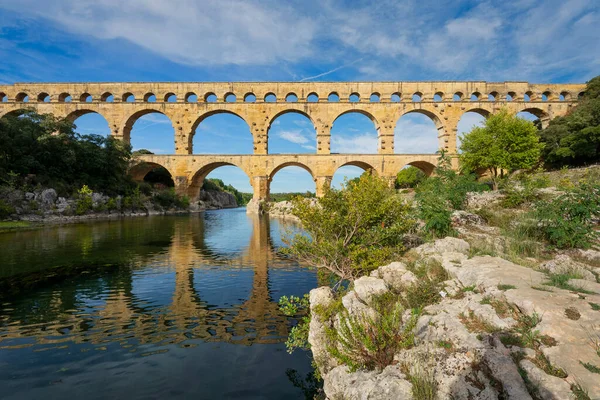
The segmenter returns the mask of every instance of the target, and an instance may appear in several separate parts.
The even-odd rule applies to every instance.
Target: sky
[[[376,1],[302,0],[275,1],[229,0],[127,0],[0,0],[0,83],[28,82],[103,81],[353,81],[466,80],[547,82],[551,83],[584,82],[598,74],[600,63],[600,3],[596,0],[518,0],[508,1],[454,0],[382,0]],[[248,154],[252,152],[252,138],[245,122],[233,115],[219,114],[203,120],[195,132],[193,146],[195,154]],[[285,114],[274,122],[269,133],[269,153],[315,153],[315,132],[309,120],[298,114]],[[342,153],[376,153],[377,135],[372,122],[360,114],[347,114],[336,121],[332,127],[331,151]],[[411,113],[397,121],[395,135],[396,153],[429,153],[438,150],[435,126],[426,116]],[[133,149],[145,148],[161,154],[173,153],[173,130],[170,120],[159,114],[149,114],[136,122],[132,132]],[[314,191],[314,183],[307,171],[289,166],[276,174],[271,185],[271,192]],[[208,176],[217,177],[243,191],[251,191],[249,178],[236,167],[221,167]],[[108,126],[101,116],[89,114],[75,121],[79,133],[109,134]],[[482,122],[480,115],[469,113],[459,123],[459,134]],[[338,186],[345,176],[352,178],[363,171],[355,167],[343,167],[334,175],[334,185]]]

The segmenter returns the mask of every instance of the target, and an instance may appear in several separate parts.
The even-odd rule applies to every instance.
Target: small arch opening
[[[215,93],[209,92],[210,93],[206,93],[204,97],[204,101],[208,103],[213,103],[217,102],[217,97]]]
[[[478,92],[473,92],[470,97],[470,101],[471,101],[475,102],[480,100],[481,96],[482,95]]]
[[[580,92],[578,95],[578,100],[582,100],[585,96],[585,92]]]
[[[186,103],[196,103],[198,100],[198,96],[193,92],[189,92],[185,95],[184,99]]]
[[[255,103],[256,101],[256,97],[254,93],[247,93],[244,97],[244,102],[251,103]]]
[[[307,97],[307,102],[313,102],[315,103],[319,101],[319,98],[317,94],[315,93],[310,93]]]
[[[40,102],[50,102],[51,99],[49,94],[45,93],[40,93],[38,96],[37,101]]]
[[[290,93],[286,95],[285,100],[285,101],[290,103],[294,103],[298,102],[298,96],[294,93]]]
[[[495,91],[488,94],[488,101],[493,102],[495,102],[497,100],[498,96],[498,92],[495,92]]]
[[[8,97],[5,92],[0,92],[0,102],[6,102],[8,101]]]
[[[237,96],[233,93],[227,93],[224,97],[225,102],[232,103],[237,101]]]
[[[529,91],[524,94],[523,99],[524,102],[528,102],[532,100],[533,96],[533,93],[530,91]]]
[[[169,93],[165,94],[164,99],[165,102],[173,103],[177,102],[177,98],[176,94],[171,92],[172,93]]]
[[[541,99],[544,102],[546,102],[550,100],[552,96],[551,92],[547,91],[543,93],[542,92]]]
[[[441,102],[443,99],[443,94],[442,92],[438,92],[434,94],[433,100],[436,102]]]
[[[514,100],[516,96],[516,93],[514,92],[508,92],[506,96],[506,101],[510,101],[509,102]]]
[[[370,97],[370,102],[380,102],[380,94],[378,93],[372,93]]]
[[[360,95],[357,93],[353,93],[349,95],[349,100],[351,103],[355,103],[360,101]]]
[[[156,98],[155,94],[151,93],[146,93],[144,97],[144,102],[152,103],[156,102]]]
[[[15,98],[15,101],[20,102],[29,102],[29,97],[27,93],[21,92],[20,93],[19,92]]]
[[[83,93],[80,97],[80,102],[84,102],[89,103],[93,101],[93,100],[92,96],[88,93]]]
[[[422,93],[418,92],[417,92],[412,95],[412,102],[421,102],[422,100]]]
[[[277,98],[275,94],[273,93],[267,93],[264,98],[264,101],[270,103],[275,103],[277,100]]]
[[[135,97],[132,93],[128,92],[123,95],[122,100],[124,102],[128,102],[132,103],[135,102]]]
[[[564,91],[560,93],[559,97],[559,101],[566,101],[570,100],[570,93],[565,91]]]
[[[456,92],[453,96],[453,101],[461,101],[463,97],[464,96],[462,92]]]
[[[101,95],[101,101],[104,102],[114,102],[114,98],[113,94],[109,92],[106,92]]]
[[[328,98],[328,102],[339,102],[339,95],[335,92],[333,92],[329,94]]]
[[[396,103],[401,101],[401,97],[400,93],[396,92],[391,95],[390,100],[391,102]]]

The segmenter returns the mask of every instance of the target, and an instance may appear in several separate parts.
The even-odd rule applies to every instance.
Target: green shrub
[[[405,308],[398,302],[391,304],[387,301],[379,301],[376,297],[373,302],[375,313],[375,317],[363,314],[356,316],[351,315],[344,309],[340,315],[339,332],[332,328],[328,331],[329,342],[328,350],[332,356],[345,365],[352,371],[361,370],[381,370],[392,363],[395,354],[400,350],[409,348],[414,345],[414,331],[419,315],[414,313],[408,321],[401,321]]]
[[[404,251],[402,236],[414,227],[414,221],[409,217],[410,207],[388,185],[384,179],[370,174],[363,174],[357,181],[345,181],[342,190],[328,189],[324,196],[318,199],[315,206],[311,200],[298,197],[292,201],[294,214],[300,219],[304,230],[302,234],[290,231],[282,240],[289,246],[282,251],[312,266],[326,269],[335,274],[342,280],[353,280],[392,260]]]
[[[106,208],[108,211],[112,211],[117,210],[117,203],[115,199],[114,198],[110,198],[107,202],[106,204]]]
[[[153,200],[158,204],[165,209],[176,208],[180,208],[184,209],[189,207],[190,202],[188,196],[181,196],[177,194],[173,188],[169,188],[158,192],[153,196]]]
[[[93,192],[87,185],[83,185],[81,189],[77,193],[77,198],[76,209],[75,211],[77,215],[82,215],[89,211],[93,208],[92,196]]]
[[[409,166],[409,167],[402,169],[397,175],[395,183],[395,186],[397,189],[402,188],[413,188],[417,186],[421,182],[426,179],[425,173],[418,168],[413,166]]]
[[[561,248],[589,248],[598,237],[598,233],[595,229],[594,220],[600,217],[600,185],[579,184],[572,192],[560,196],[551,201],[541,201],[536,204],[532,217],[537,221],[533,230],[552,245]]]
[[[9,217],[16,212],[15,208],[3,200],[0,199],[0,219],[5,219]]]
[[[282,313],[287,316],[294,317],[300,316],[301,318],[295,326],[291,328],[286,344],[287,352],[291,354],[295,349],[306,349],[310,348],[308,341],[308,336],[311,314],[310,316],[309,294],[305,294],[303,297],[289,296],[291,297],[282,296],[279,301],[279,308]]]
[[[531,178],[523,178],[518,185],[514,180],[505,187],[504,192],[505,197],[501,200],[501,206],[508,208],[516,208],[526,203],[530,203],[534,201],[539,200],[540,196],[536,183]]]

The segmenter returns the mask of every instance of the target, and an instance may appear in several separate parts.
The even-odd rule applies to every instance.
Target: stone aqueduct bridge
[[[315,180],[318,195],[322,194],[324,185],[328,185],[335,171],[341,166],[350,165],[373,170],[378,174],[391,180],[403,166],[411,164],[431,174],[437,158],[434,154],[394,154],[394,129],[399,118],[408,113],[421,113],[431,118],[438,130],[439,148],[456,154],[457,126],[462,114],[471,111],[486,116],[505,106],[515,112],[527,111],[539,117],[544,127],[551,118],[563,115],[575,104],[585,88],[585,84],[532,84],[524,82],[487,83],[483,82],[257,82],[200,82],[178,83],[20,83],[12,85],[0,85],[0,116],[21,112],[26,106],[72,120],[88,113],[99,113],[106,119],[113,136],[129,143],[132,126],[139,117],[150,113],[161,113],[170,118],[174,129],[175,155],[146,155],[138,157],[131,170],[133,176],[141,180],[149,170],[159,165],[165,167],[173,177],[178,191],[196,199],[204,179],[212,170],[225,165],[240,167],[250,177],[255,199],[268,199],[270,182],[277,170],[290,165],[299,166],[307,170]],[[201,155],[193,153],[192,141],[195,130],[204,119],[217,113],[232,113],[243,119],[248,125],[253,136],[253,155]],[[312,120],[317,136],[317,154],[268,154],[268,133],[272,122],[280,115],[296,111]],[[337,118],[352,111],[364,114],[372,120],[378,132],[378,154],[330,154],[330,130]],[[338,101],[330,101],[331,95],[337,96]]]

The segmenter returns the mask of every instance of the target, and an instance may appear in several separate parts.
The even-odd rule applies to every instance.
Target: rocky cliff
[[[585,392],[592,399],[600,398],[600,285],[594,278],[600,258],[599,251],[581,252],[581,261],[575,267],[590,274],[572,274],[583,278],[570,280],[565,289],[552,286],[546,271],[558,264],[563,268],[573,268],[563,257],[536,270],[515,264],[499,257],[483,256],[470,257],[470,244],[461,239],[447,238],[420,246],[410,252],[411,259],[381,267],[368,276],[356,280],[352,289],[341,300],[342,312],[327,316],[317,311],[330,308],[336,300],[329,286],[315,289],[310,292],[311,321],[309,339],[314,358],[324,379],[324,390],[329,399],[410,399],[415,398],[462,399],[569,399]],[[391,293],[405,298],[424,279],[416,275],[415,265],[433,265],[442,266],[448,279],[440,283],[438,300],[422,309],[415,324],[407,308],[397,329],[414,323],[414,343],[395,353],[392,362],[381,370],[359,369],[353,372],[331,353],[331,328],[340,332],[340,315],[359,317],[370,316],[370,321],[377,320],[373,299]],[[430,394],[425,397],[417,396],[424,391]],[[333,343],[339,350],[341,342]]]
[[[235,196],[227,192],[221,191],[206,191],[202,190],[200,193],[199,202],[199,207],[206,209],[211,209],[234,208],[238,206]]]

